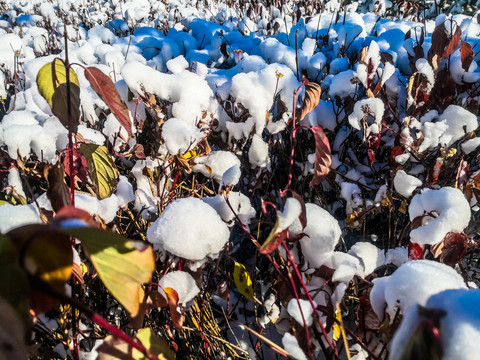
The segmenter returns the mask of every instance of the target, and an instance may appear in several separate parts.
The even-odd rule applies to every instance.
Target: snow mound
[[[200,290],[196,284],[194,279],[189,273],[182,271],[174,271],[168,273],[161,278],[158,284],[163,288],[173,288],[177,293],[179,297],[179,303],[184,305],[191,301],[198,294]]]
[[[438,214],[438,217],[432,219],[427,225],[416,228],[410,232],[410,237],[412,242],[422,245],[433,245],[443,240],[446,234],[450,232],[461,232],[469,224],[471,213],[469,203],[459,189],[449,187],[445,187],[437,190],[426,189],[413,197],[409,207],[409,211],[410,221],[419,216],[430,214],[434,212]]]
[[[398,305],[404,315],[413,305],[425,305],[430,296],[449,289],[465,289],[466,286],[462,277],[455,270],[448,266],[437,262],[426,260],[419,260],[415,261],[411,261],[400,266],[391,276],[375,279],[373,281],[374,285],[370,294],[370,299],[373,310],[379,318],[383,318],[385,307],[392,321]]]
[[[255,217],[256,213],[254,208],[251,205],[250,201],[247,196],[241,193],[237,192],[230,192],[227,197],[220,195],[212,197],[206,197],[202,198],[202,200],[216,210],[220,216],[226,223],[231,223],[233,226],[233,221],[236,214],[240,220],[244,225],[248,225],[251,218]],[[229,207],[227,203],[226,198],[227,198],[232,208]]]
[[[153,245],[155,249],[165,250],[174,255],[191,260],[204,260],[207,256],[214,257],[221,250],[228,240],[229,236],[229,229],[214,209],[200,199],[194,198],[184,198],[175,201],[169,205],[161,214],[157,220],[151,225],[147,232],[147,238]]]
[[[231,152],[227,151],[215,151],[204,157],[199,157],[195,158],[195,164],[192,169],[193,171],[202,173],[204,176],[213,178],[220,183],[225,172],[235,166],[240,168],[241,164],[237,156]]]
[[[422,185],[422,181],[419,179],[406,173],[404,170],[398,170],[395,175],[393,180],[395,189],[398,193],[407,198],[411,196],[414,190],[418,187]]]
[[[303,231],[305,235],[300,241],[303,255],[311,268],[317,268],[324,264],[327,259],[331,256],[341,234],[341,230],[337,220],[325,210],[315,204],[307,203],[306,207],[307,225]],[[302,234],[301,223],[297,218],[294,223],[289,228],[290,232],[293,236]]]
[[[0,233],[4,234],[13,229],[27,224],[37,223],[41,223],[41,219],[37,208],[34,204],[26,205],[17,205],[15,206],[7,203],[0,206]]]

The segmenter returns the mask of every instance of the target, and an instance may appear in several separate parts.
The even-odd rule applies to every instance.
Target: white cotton
[[[480,145],[480,137],[476,137],[472,139],[470,139],[462,143],[461,146],[462,151],[466,154],[469,154],[477,149]]]
[[[252,138],[252,142],[248,152],[248,157],[250,164],[252,168],[259,167],[263,168],[267,166],[269,158],[268,157],[268,152],[269,148],[268,143],[264,142],[260,135],[255,134]]]
[[[162,137],[169,152],[169,153],[174,155],[183,154],[190,150],[194,149],[199,142],[203,139],[204,135],[196,126],[177,118],[170,118],[163,124],[162,131]]]
[[[208,257],[215,257],[222,249],[228,240],[230,233],[228,228],[214,209],[200,199],[194,198],[184,198],[175,201],[166,207],[155,222],[153,222],[147,232],[147,238],[153,245],[157,249],[163,249],[174,255],[190,260],[202,260]]]
[[[430,297],[426,304],[426,308],[443,311],[447,314],[440,318],[440,333],[443,353],[442,360],[473,359],[478,358],[478,340],[480,337],[480,311],[478,305],[480,298],[480,290],[463,290],[446,290]],[[413,332],[421,320],[418,311],[418,307],[412,307],[405,315],[399,328],[395,333],[391,343],[390,360],[399,360],[403,350],[408,343]]]
[[[403,170],[398,170],[395,175],[393,181],[395,189],[399,194],[407,198],[409,198],[412,194],[415,189],[424,183],[418,178],[408,174]]]
[[[317,205],[310,203],[305,204],[306,209],[307,223],[306,227],[302,230],[300,220],[296,219],[293,224],[289,227],[290,234],[294,236],[299,235],[303,232],[305,235],[300,241],[302,252],[310,268],[319,268],[333,253],[333,251],[341,235],[341,230],[337,220],[325,210]]]
[[[188,273],[184,271],[172,271],[163,276],[159,281],[159,285],[161,286],[161,289],[170,288],[174,289],[177,293],[179,298],[178,302],[183,305],[185,305],[196,297],[200,291],[193,277]]]
[[[427,225],[416,228],[410,232],[411,241],[423,245],[433,245],[443,240],[446,234],[450,232],[462,232],[466,227],[470,221],[471,213],[469,204],[463,193],[459,189],[450,187],[444,187],[438,190],[428,189],[424,189],[421,193],[414,196],[410,203],[409,210],[409,216],[411,221],[419,216],[427,215],[432,212],[436,212],[439,216],[429,221]]]
[[[429,297],[444,290],[451,289],[465,289],[466,286],[462,277],[455,270],[448,266],[434,261],[426,260],[410,261],[402,265],[391,275],[373,280],[374,285],[370,294],[370,299],[372,308],[379,318],[383,318],[385,308],[392,321],[398,305],[404,315],[409,308],[415,305],[425,305]]]
[[[40,216],[39,212],[37,208],[34,204],[24,205],[12,205],[8,203],[6,204],[0,205],[0,233],[5,234],[9,231],[13,229],[24,225],[31,224],[38,224],[42,222]]]
[[[240,167],[241,163],[237,156],[233,153],[228,151],[214,151],[206,156],[202,157],[195,157],[195,164],[192,169],[193,171],[202,173],[204,176],[215,179],[217,182],[221,182],[223,176],[226,171],[230,169],[234,166]]]
[[[377,268],[385,264],[385,256],[383,250],[379,249],[374,245],[370,243],[364,242],[358,242],[352,246],[352,248],[347,253],[358,258],[364,269],[365,276],[371,274]]]
[[[276,232],[280,232],[286,229],[301,215],[302,207],[300,203],[297,199],[290,197],[286,201],[283,211],[278,211],[278,226]]]
[[[255,217],[256,213],[255,209],[252,206],[248,197],[241,193],[232,191],[224,195],[219,195],[212,197],[203,197],[202,200],[216,210],[222,219],[224,221],[232,225],[236,214],[240,220],[245,225],[249,225],[251,219]],[[228,206],[226,199],[228,199],[230,206]]]
[[[396,248],[387,250],[387,253],[385,259],[385,264],[392,264],[398,267],[403,264],[409,261],[408,256],[408,250],[405,248],[398,247]]]
[[[307,360],[307,358],[303,351],[300,347],[297,340],[294,336],[287,332],[283,336],[282,340],[282,344],[285,350],[291,355],[293,359],[298,360]]]
[[[292,298],[289,302],[287,308],[287,312],[302,326],[306,325],[311,326],[313,322],[313,310],[312,306],[308,300],[299,299],[298,302],[296,298]],[[314,303],[315,307],[318,305]],[[302,316],[303,313],[303,318]]]

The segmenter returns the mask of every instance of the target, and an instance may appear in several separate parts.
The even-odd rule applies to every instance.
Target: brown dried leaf
[[[449,41],[447,47],[443,53],[440,59],[441,60],[448,57],[453,54],[453,53],[459,45],[461,37],[461,30],[459,26],[457,26],[456,29],[455,33]]]
[[[311,128],[314,133],[316,147],[314,167],[314,176],[311,182],[310,181],[310,186],[314,186],[320,184],[327,176],[330,171],[332,163],[331,149],[330,146],[329,141],[324,132],[322,126],[316,126]]]
[[[443,55],[444,54],[444,50],[445,48],[449,43],[448,33],[444,25],[444,23],[437,25],[433,32],[431,38],[431,49],[435,55],[439,56],[439,57]]]
[[[298,122],[304,119],[304,117],[314,109],[316,108],[320,100],[321,94],[321,87],[318,83],[310,82],[305,85],[305,96],[303,104],[301,110],[297,114],[297,120]]]
[[[112,80],[96,67],[87,67],[84,74],[95,92],[99,95],[106,104],[122,126],[126,129],[129,136],[132,137],[131,122],[128,108],[121,98]]]
[[[458,263],[461,263],[466,254],[468,238],[464,234],[458,233],[450,233],[445,236],[442,242],[444,245],[440,257],[440,261],[450,266],[454,266]]]
[[[48,184],[48,188],[46,193],[54,211],[57,212],[64,207],[70,204],[70,193],[69,188],[64,181],[65,173],[63,165],[59,161],[54,165],[47,165],[44,171]]]
[[[461,56],[462,68],[467,72],[470,67],[470,66],[474,59],[474,53],[471,45],[465,41],[461,41],[460,52]]]

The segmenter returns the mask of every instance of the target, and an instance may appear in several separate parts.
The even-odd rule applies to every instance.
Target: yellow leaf
[[[187,160],[191,158],[192,158],[196,157],[197,153],[195,149],[191,150],[183,155],[183,157]]]
[[[106,147],[93,144],[82,143],[79,149],[80,153],[84,156],[87,162],[90,175],[94,184],[97,197],[99,200],[109,197],[115,191],[118,181],[119,173]]]
[[[234,281],[236,286],[240,293],[246,297],[247,299],[254,300],[254,294],[253,290],[252,281],[249,274],[246,270],[245,266],[241,263],[235,262],[234,271]]]
[[[144,298],[144,293],[142,284],[150,281],[155,265],[153,251],[151,247],[142,242],[129,240],[116,233],[95,228],[65,228],[61,230],[80,240],[89,255],[92,262],[100,278],[111,293],[125,308],[133,318],[138,313],[140,306]]]
[[[52,98],[57,87],[62,84],[66,82],[66,69],[64,64],[62,60],[57,58],[50,63],[45,64],[40,70],[37,75],[36,81],[40,93],[47,101],[51,108],[52,106]],[[70,67],[70,82],[75,85],[79,86],[78,78],[75,72]]]
[[[336,324],[333,325],[333,339],[334,341],[338,341],[340,338],[342,334],[342,331],[340,325],[336,323]],[[341,313],[337,311],[335,315],[336,318],[339,322],[341,319]]]
[[[140,341],[152,354],[156,356],[161,360],[171,360],[176,359],[172,351],[169,347],[168,343],[153,332],[152,332],[151,328],[143,328],[138,331],[137,337]],[[137,360],[145,359],[145,356],[136,349],[133,352],[133,359]]]

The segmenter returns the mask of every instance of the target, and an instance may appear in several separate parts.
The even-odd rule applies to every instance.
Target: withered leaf
[[[474,53],[471,45],[465,41],[461,41],[460,52],[461,56],[462,68],[467,72],[470,67],[470,66],[474,59]]]
[[[320,100],[321,92],[321,87],[318,83],[310,82],[305,85],[305,96],[303,104],[299,112],[297,112],[297,121],[301,121],[306,115],[316,108]]]
[[[314,186],[320,184],[327,176],[330,171],[332,164],[331,148],[330,147],[329,141],[324,132],[322,126],[316,126],[311,128],[314,134],[316,146],[315,158],[314,167],[314,176],[311,182],[310,181],[310,186]]]

